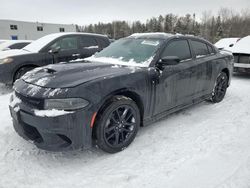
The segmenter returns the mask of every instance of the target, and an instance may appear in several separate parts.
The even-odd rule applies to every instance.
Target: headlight
[[[14,61],[13,60],[12,58],[6,58],[4,59],[0,59],[0,64],[10,63]]]
[[[44,104],[44,109],[47,110],[53,109],[62,110],[75,110],[86,107],[89,103],[88,101],[81,98],[69,98],[65,99],[45,99]]]

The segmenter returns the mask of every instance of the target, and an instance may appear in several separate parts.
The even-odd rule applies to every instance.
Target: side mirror
[[[58,46],[56,47],[52,47],[49,51],[49,53],[55,54],[59,52],[60,51],[60,47]]]
[[[160,65],[163,66],[172,65],[176,65],[180,63],[180,61],[179,57],[175,56],[167,56],[162,58],[158,61],[159,66]]]

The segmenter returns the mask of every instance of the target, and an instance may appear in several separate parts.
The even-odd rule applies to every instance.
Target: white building
[[[15,40],[35,40],[48,34],[62,32],[76,32],[76,25],[56,24],[47,23],[31,22],[18,21],[10,20],[0,20],[0,39]]]

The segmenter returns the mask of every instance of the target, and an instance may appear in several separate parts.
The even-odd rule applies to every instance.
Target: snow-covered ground
[[[235,76],[224,101],[218,104],[212,104],[205,102],[171,115],[166,119],[141,129],[132,145],[122,152],[111,155],[94,148],[92,150],[57,153],[46,152],[38,149],[32,144],[19,137],[14,131],[8,109],[8,102],[11,90],[0,85],[0,187],[8,188],[17,187],[54,187],[84,187],[88,188],[95,187],[136,187],[198,188],[232,188],[250,188],[250,182],[250,76]]]

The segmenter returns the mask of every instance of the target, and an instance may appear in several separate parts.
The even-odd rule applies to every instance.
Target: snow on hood
[[[246,36],[248,37],[245,37],[238,41],[231,49],[232,52],[235,53],[239,53],[250,54],[250,36]]]
[[[150,57],[149,59],[143,62],[137,63],[137,62],[133,60],[135,59],[130,59],[129,61],[125,61],[124,62],[123,57],[118,58],[106,57],[98,57],[92,56],[88,58],[83,59],[85,60],[93,62],[107,63],[111,64],[120,65],[130,66],[141,67],[148,67],[149,65],[152,61],[154,57]]]
[[[0,59],[3,59],[9,57],[21,55],[32,53],[21,49],[20,50],[18,49],[14,49],[12,50],[4,51],[0,51]]]
[[[143,68],[136,66],[125,66],[108,63],[104,63],[96,62],[88,63],[83,63],[61,64],[50,65],[43,67],[36,68],[31,71],[26,73],[21,79],[30,84],[34,86],[38,86],[37,88],[33,87],[26,91],[29,95],[33,95],[38,92],[41,87],[46,88],[65,88],[72,87],[91,81],[98,79],[105,79],[110,78],[116,75],[121,75],[134,73],[141,70]],[[59,90],[54,92],[60,92]],[[52,91],[47,91],[50,92]]]
[[[220,40],[214,44],[217,48],[222,49],[220,48],[227,49],[231,49],[230,45],[235,45],[236,43],[240,38],[224,38]]]

